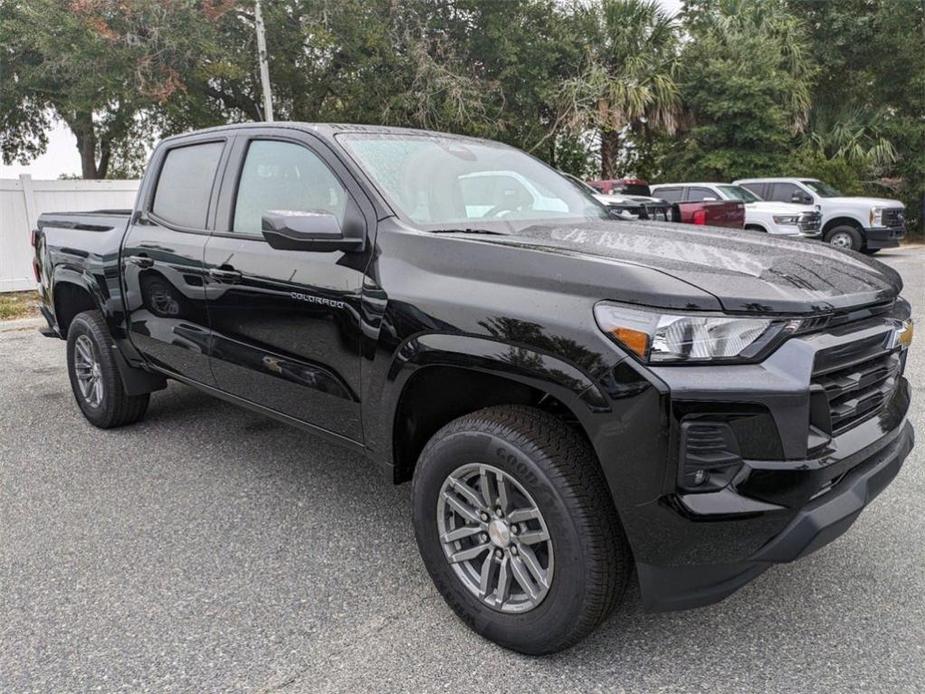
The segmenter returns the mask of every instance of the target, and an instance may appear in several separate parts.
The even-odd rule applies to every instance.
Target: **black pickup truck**
[[[397,483],[412,480],[414,526],[424,563],[448,604],[477,632],[509,648],[536,655],[563,649],[590,632],[619,601],[635,569],[646,609],[683,609],[721,600],[773,564],[799,558],[838,537],[897,473],[914,442],[907,412],[911,392],[903,373],[913,330],[899,275],[872,259],[825,245],[703,227],[612,219],[605,207],[548,166],[517,150],[497,143],[430,132],[365,126],[276,123],[224,127],[166,139],[155,149],[133,211],[42,215],[34,237],[47,334],[66,339],[70,378],[77,403],[89,422],[106,429],[142,419],[151,394],[172,379],[329,438],[369,457]]]

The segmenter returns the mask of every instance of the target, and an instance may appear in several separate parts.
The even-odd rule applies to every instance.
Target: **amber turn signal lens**
[[[907,348],[911,346],[913,340],[914,330],[914,323],[910,318],[904,325],[902,330],[898,332],[897,339],[899,344],[904,347]]]
[[[649,335],[645,332],[623,327],[614,327],[610,331],[614,338],[621,344],[641,358],[645,358],[648,350],[649,342]]]

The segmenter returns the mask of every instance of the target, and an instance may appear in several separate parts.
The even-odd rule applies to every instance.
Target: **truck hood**
[[[644,222],[602,221],[570,225],[547,223],[536,224],[510,234],[479,236],[478,242],[519,247],[612,265],[612,295],[600,299],[627,300],[622,288],[624,278],[643,268],[669,276],[691,286],[691,296],[711,295],[717,301],[713,307],[729,312],[772,314],[824,313],[891,300],[902,290],[902,281],[898,273],[878,261],[818,242],[769,236],[761,233],[711,227]],[[653,306],[665,306],[669,303],[656,295],[643,301]],[[709,308],[701,302],[691,301],[691,308]],[[597,275],[600,267],[589,268],[587,273]],[[535,263],[538,273],[542,271],[543,263]]]
[[[837,197],[823,198],[821,203],[826,204],[856,207],[860,209],[867,209],[871,207],[896,208],[905,208],[904,204],[897,200],[881,198],[865,197]]]

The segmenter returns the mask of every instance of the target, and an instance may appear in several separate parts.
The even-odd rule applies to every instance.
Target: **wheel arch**
[[[100,310],[105,315],[104,307],[105,300],[99,287],[93,279],[87,277],[85,273],[66,267],[60,267],[55,270],[52,285],[52,292],[51,296],[58,333],[62,338],[66,338],[70,324],[75,316],[82,312],[90,310]]]
[[[829,220],[823,225],[822,232],[825,235],[838,226],[851,226],[863,234],[864,228],[863,223],[856,218],[850,216],[840,215]]]
[[[461,338],[457,336],[428,335],[413,339],[400,350],[389,373],[392,406],[387,409],[393,480],[398,484],[411,478],[421,450],[434,433],[453,419],[493,405],[510,404],[532,405],[555,414],[577,430],[590,441],[589,420],[594,414],[610,410],[607,400],[593,381],[579,369],[553,356],[482,338]]]

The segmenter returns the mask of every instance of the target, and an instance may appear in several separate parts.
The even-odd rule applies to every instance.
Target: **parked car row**
[[[645,180],[632,178],[592,181],[587,184],[596,192],[599,200],[612,207],[618,207],[608,199],[620,195],[649,195],[650,205],[667,204],[675,211],[665,219],[684,223],[741,228],[778,235],[820,239],[839,247],[872,254],[881,249],[898,246],[907,231],[903,204],[897,200],[857,196],[844,196],[832,186],[814,178],[765,178],[743,179],[728,183],[694,182],[658,184],[650,187]],[[638,215],[642,220],[649,217]]]

